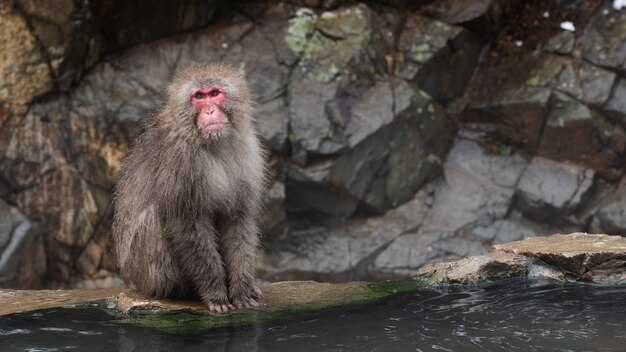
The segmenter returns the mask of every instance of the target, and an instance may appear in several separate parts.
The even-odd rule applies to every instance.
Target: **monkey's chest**
[[[204,204],[211,211],[217,210],[222,211],[235,208],[240,201],[242,189],[246,188],[244,179],[238,171],[236,165],[232,165],[219,163],[210,163],[202,173],[202,177],[198,179],[199,185],[198,190],[202,194],[196,194]]]

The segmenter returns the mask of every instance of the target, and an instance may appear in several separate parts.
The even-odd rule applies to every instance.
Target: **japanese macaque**
[[[212,313],[226,313],[231,310],[258,306],[259,291],[255,284],[256,254],[259,240],[256,219],[264,186],[264,164],[262,151],[253,126],[253,106],[248,85],[242,74],[226,64],[193,65],[177,72],[167,90],[165,103],[144,124],[144,128],[122,165],[114,196],[114,216],[112,233],[122,277],[127,284],[132,283],[139,292],[158,298],[200,298]]]

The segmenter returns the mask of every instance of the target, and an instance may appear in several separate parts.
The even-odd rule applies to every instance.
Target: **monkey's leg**
[[[217,247],[217,233],[215,228],[211,223],[197,221],[193,226],[182,226],[181,231],[170,231],[170,241],[183,274],[192,282],[195,289],[210,312],[222,314],[236,308],[229,301],[226,283],[226,275],[223,262]]]
[[[222,228],[221,237],[222,248],[227,270],[228,289],[230,301],[239,309],[253,307],[258,307],[258,298],[260,291],[255,285],[256,254],[259,241],[258,234],[258,229],[254,220],[254,216],[241,212],[225,221]]]

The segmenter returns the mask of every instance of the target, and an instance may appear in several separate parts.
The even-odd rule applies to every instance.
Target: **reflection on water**
[[[211,329],[194,335],[175,335],[122,323],[96,308],[70,309],[56,309],[0,317],[0,351],[52,351],[65,350],[88,351],[371,351],[576,351],[626,351],[626,288],[533,286],[520,281],[493,286],[453,292],[425,291],[398,294],[372,304],[331,309],[289,319],[240,327]]]

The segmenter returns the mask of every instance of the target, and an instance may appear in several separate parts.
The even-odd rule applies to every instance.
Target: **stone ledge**
[[[177,313],[184,312],[209,314],[205,306],[200,301],[170,300],[159,300],[144,296],[128,289],[106,289],[90,290],[80,289],[78,290],[0,290],[0,316],[8,314],[32,311],[42,309],[80,305],[98,301],[105,301],[107,307],[117,313],[128,315],[152,315],[160,313]],[[345,304],[361,303],[380,298],[396,292],[420,288],[420,284],[415,281],[382,283],[353,282],[336,284],[310,281],[288,281],[268,284],[261,286],[262,295],[259,310],[235,311],[235,316],[246,312],[269,313],[313,310]]]
[[[103,302],[102,307],[126,322],[177,333],[186,333],[212,327],[243,324],[287,317],[294,314],[347,304],[360,304],[387,296],[396,292],[414,290],[430,285],[446,283],[472,284],[490,280],[510,278],[553,279],[568,282],[586,282],[610,285],[626,284],[626,237],[575,233],[568,235],[555,235],[548,237],[539,237],[493,246],[490,254],[465,258],[458,261],[425,264],[417,273],[418,280],[407,282],[383,282],[379,283],[353,282],[336,284],[307,281],[289,281],[261,285],[262,295],[259,309],[236,311],[225,316],[212,316],[200,301],[159,300],[140,295],[128,289],[83,290],[0,290],[0,316],[10,314],[59,307],[70,307]]]
[[[626,238],[619,236],[611,236],[602,234],[573,233],[568,235],[559,234],[546,237],[534,237],[519,241],[503,244],[494,245],[489,254],[464,258],[458,261],[429,263],[419,269],[417,275],[421,282],[431,285],[446,283],[456,283],[467,284],[513,277],[525,277],[533,279],[550,279],[562,281],[577,281],[608,285],[617,285],[626,284]]]

